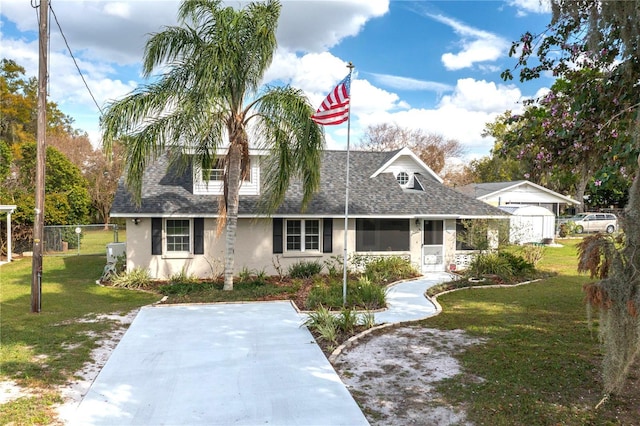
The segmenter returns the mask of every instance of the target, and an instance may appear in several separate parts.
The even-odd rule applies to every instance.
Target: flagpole
[[[349,111],[347,125],[347,150],[346,155],[347,159],[346,170],[346,179],[345,202],[344,236],[343,274],[343,306],[346,307],[347,301],[347,291],[348,269],[348,220],[349,208],[348,210],[349,202],[349,162],[350,154],[350,133],[351,111]],[[350,61],[347,66],[349,69],[349,76],[351,76],[354,65]],[[349,95],[349,103],[351,103],[351,95]]]

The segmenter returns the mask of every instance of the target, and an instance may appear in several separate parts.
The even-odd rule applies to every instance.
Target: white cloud
[[[353,105],[353,111],[356,118],[356,134],[361,135],[362,130],[371,124],[388,123],[395,123],[402,127],[421,129],[431,133],[441,134],[448,139],[455,139],[467,148],[469,158],[485,155],[493,145],[493,139],[481,137],[486,124],[492,121],[506,110],[521,112],[523,96],[518,88],[511,86],[497,85],[493,83],[466,78],[458,80],[453,94],[443,97],[440,103],[433,109],[415,108],[403,110],[394,110],[393,105],[377,104],[374,98],[368,98],[372,104],[364,112],[359,110],[357,105]]]
[[[91,1],[60,1],[52,4],[60,25],[91,91],[100,107],[104,107],[108,101],[119,98],[134,89],[140,79],[140,67],[145,44],[150,34],[161,31],[164,27],[177,24],[178,0],[157,1],[153,0],[119,1],[95,0]],[[324,51],[347,37],[358,35],[368,20],[387,14],[390,0],[362,0],[312,1],[284,0],[277,36],[280,47],[271,68],[265,77],[265,82],[285,81],[305,91],[314,104],[319,104],[326,95],[347,73],[346,62]],[[93,142],[97,145],[98,125],[98,110],[73,64],[53,16],[50,22],[51,33],[49,66],[50,70],[49,98],[58,104],[62,111],[75,119],[77,127],[89,132]],[[14,59],[26,69],[26,77],[38,75],[37,14],[28,1],[2,3],[2,15],[21,31],[20,38],[8,37],[4,28],[0,28],[2,32],[2,56]],[[295,52],[313,52],[298,57]],[[228,2],[235,7],[241,3]]]
[[[269,83],[274,83],[278,81],[282,81],[303,90],[311,96],[323,96],[320,102],[332,88],[348,74],[347,62],[327,52],[305,54],[301,56],[284,49],[278,49],[271,66],[265,75],[264,82]]]
[[[530,13],[538,13],[536,14],[550,13],[551,9],[550,0],[509,0],[508,4],[518,9],[518,16],[525,16]]]
[[[359,73],[355,70],[352,86],[352,104],[351,143],[357,143],[367,125],[388,122],[441,134],[446,137],[456,139],[469,148],[470,155],[486,154],[494,142],[480,137],[485,125],[508,108],[516,112],[522,96],[519,90],[514,87],[469,78],[458,80],[455,85],[378,73]],[[96,1],[59,1],[52,4],[90,88],[100,106],[133,90],[138,83],[143,49],[149,33],[161,31],[164,26],[175,24],[179,1],[143,1],[114,2]],[[318,106],[326,95],[348,73],[347,62],[325,50],[346,38],[357,35],[367,22],[388,12],[389,0],[316,1],[285,0],[278,32],[279,48],[263,81],[270,84],[288,83],[304,91],[313,105]],[[75,118],[77,127],[87,131],[95,145],[99,139],[97,109],[82,82],[55,26],[52,21],[50,76],[50,99],[59,104],[63,112]],[[17,37],[7,37],[2,27],[2,56],[11,58],[26,68],[28,77],[38,75],[37,20],[28,1],[2,3],[2,16],[12,21],[21,31],[30,31]],[[442,16],[439,21],[447,24],[462,38],[460,51],[446,53],[446,65],[451,69],[458,67],[492,67],[489,62],[497,58],[496,46],[505,41],[491,33],[473,28]],[[446,94],[434,108],[413,108],[394,91],[432,91],[439,95]],[[346,148],[347,125],[327,127],[327,146],[331,149]]]
[[[282,8],[278,31],[278,40],[280,45],[287,50],[307,52],[320,52],[336,45],[344,38],[357,35],[368,21],[374,18],[382,16],[389,11],[389,0],[303,0],[285,0],[282,4]]]
[[[503,112],[508,109],[513,109],[514,101],[521,101],[522,97],[520,89],[512,85],[497,85],[493,82],[489,82],[482,80],[478,81],[471,78],[465,78],[458,81],[453,94],[442,98],[440,104],[443,108],[450,105],[459,108],[463,108],[468,110],[491,113],[500,111]]]
[[[459,42],[460,48],[456,53],[450,52],[443,54],[441,58],[445,67],[450,70],[458,70],[472,67],[477,63],[490,61],[494,61],[505,55],[510,45],[508,41],[498,35],[471,27],[459,21],[440,14],[427,14],[427,16],[450,27],[457,34],[461,37]]]
[[[127,18],[131,17],[131,3],[116,2],[112,2],[106,4],[104,8],[105,13],[115,16],[123,18]]]
[[[375,77],[376,82],[394,89],[402,90],[431,91],[438,93],[447,92],[453,90],[453,87],[447,84],[404,77],[385,74],[370,73]]]

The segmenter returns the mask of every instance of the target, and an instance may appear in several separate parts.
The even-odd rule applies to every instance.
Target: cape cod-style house
[[[465,220],[483,219],[496,224],[489,232],[497,233],[497,220],[509,218],[508,214],[495,207],[443,185],[440,177],[406,147],[393,152],[375,152],[351,151],[347,243],[347,254],[407,256],[422,271],[443,271],[462,267],[468,260],[468,247],[457,238]],[[121,182],[114,200],[110,216],[127,220],[126,264],[128,271],[138,267],[148,269],[154,278],[164,279],[181,271],[205,278],[222,272],[226,234],[216,235],[218,200],[222,192],[221,170],[211,170],[209,181],[204,183],[202,170],[197,164],[180,174],[167,170],[168,162],[162,157],[147,168],[143,179],[141,204],[137,206]],[[305,211],[301,212],[302,191],[300,182],[292,182],[283,203],[273,215],[267,217],[256,210],[261,188],[260,151],[250,151],[251,173],[241,185],[235,253],[236,274],[243,270],[262,271],[273,275],[300,261],[326,261],[344,254],[344,240],[346,173],[347,151],[324,151],[323,156],[320,187]]]

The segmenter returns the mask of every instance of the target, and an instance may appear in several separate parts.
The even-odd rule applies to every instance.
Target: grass
[[[421,326],[444,329],[462,329],[471,335],[484,338],[486,342],[458,354],[466,374],[441,382],[438,388],[445,403],[463,406],[473,424],[508,425],[591,425],[635,425],[640,417],[640,380],[636,369],[627,393],[614,398],[596,412],[593,408],[601,396],[600,368],[601,354],[595,328],[589,328],[581,288],[589,279],[576,273],[575,240],[562,240],[563,248],[547,248],[540,266],[543,270],[557,274],[538,283],[513,288],[464,290],[443,295],[438,299],[445,310],[440,315],[421,322]],[[31,261],[25,258],[0,267],[0,342],[0,380],[13,380],[34,393],[0,406],[0,424],[49,424],[55,421],[51,407],[62,400],[56,388],[66,383],[89,359],[98,338],[118,326],[115,321],[97,320],[98,315],[116,312],[124,313],[157,300],[160,296],[148,293],[94,285],[105,263],[105,255],[44,257],[42,313],[30,314],[30,289]],[[303,282],[294,280],[284,286],[267,282],[249,281],[235,284],[234,292],[224,292],[220,286],[174,288],[173,302],[192,302],[218,300],[237,301],[293,297]]]
[[[65,384],[87,362],[91,361],[90,354],[100,336],[112,330],[119,325],[114,321],[96,319],[98,315],[120,312],[124,315],[131,310],[158,300],[158,295],[113,288],[100,287],[94,283],[100,276],[106,260],[104,255],[56,256],[45,256],[43,262],[41,313],[31,313],[31,262],[28,257],[0,266],[0,277],[2,284],[0,291],[1,326],[0,331],[0,380],[14,380],[21,386],[36,391],[35,396],[21,398],[0,406],[0,424],[47,424],[53,421],[51,410],[51,405],[60,399],[56,387]]]
[[[114,232],[111,228],[107,230],[95,228],[90,228],[83,231],[83,236],[81,242],[81,254],[101,254],[106,253],[106,244],[113,242],[114,236]],[[126,241],[126,229],[118,229],[118,241],[122,242]]]
[[[465,407],[469,420],[475,424],[508,425],[535,425],[634,424],[639,418],[637,376],[635,386],[630,385],[628,394],[618,397],[596,412],[594,408],[602,396],[600,373],[601,352],[596,330],[589,327],[581,288],[589,279],[576,273],[576,253],[575,244],[566,242],[563,248],[547,248],[544,259],[539,266],[558,275],[533,284],[512,288],[463,290],[444,295],[438,299],[444,310],[440,315],[422,322],[422,326],[443,329],[461,329],[473,336],[485,339],[486,343],[472,347],[459,355],[459,360],[467,373],[440,383],[438,390],[448,403]]]

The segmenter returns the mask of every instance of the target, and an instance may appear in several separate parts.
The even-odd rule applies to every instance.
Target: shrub
[[[252,273],[250,269],[248,269],[245,265],[239,273],[238,277],[240,282],[250,282],[252,277]]]
[[[307,313],[307,318],[303,324],[312,331],[317,333],[320,337],[322,339],[334,344],[337,344],[338,322],[335,315],[329,310],[323,306],[321,304],[316,310],[308,314]]]
[[[151,278],[148,269],[136,268],[131,271],[127,273],[121,274],[117,274],[112,280],[112,285],[115,287],[127,288],[132,289],[140,289],[148,287],[151,282]]]
[[[255,272],[253,279],[253,283],[256,285],[263,285],[267,284],[267,280],[268,276],[264,270],[262,270]]]
[[[367,309],[377,309],[386,306],[386,290],[382,287],[373,283],[365,277],[361,277],[356,284],[351,280],[347,286],[347,305],[351,307],[355,307]],[[343,308],[343,282],[333,278],[328,284],[321,282],[316,283],[311,289],[305,302],[306,309],[315,309],[320,306],[324,306],[334,308]]]
[[[256,285],[258,286],[267,284],[268,280],[267,273],[263,270],[259,271],[251,270],[246,267],[243,267],[239,274],[238,279],[239,280],[238,284],[243,284]]]
[[[370,281],[381,283],[388,283],[407,278],[418,276],[419,274],[409,260],[399,256],[385,256],[372,258],[367,261],[364,268],[364,274]]]
[[[355,329],[359,322],[357,313],[355,310],[344,308],[339,312],[341,313],[336,318],[336,323],[338,328],[343,332],[351,334]]]
[[[299,261],[290,266],[288,270],[288,275],[293,278],[309,278],[320,273],[322,269],[322,264],[317,261]]]
[[[167,284],[158,287],[159,292],[164,295],[178,295],[183,296],[192,292],[203,288],[201,280],[193,274],[187,274],[184,269],[179,272],[170,276]]]
[[[375,314],[372,312],[366,311],[368,312],[362,313],[359,317],[359,325],[360,325],[367,329],[371,328],[375,326]]]
[[[508,260],[493,252],[488,253],[481,253],[475,256],[469,267],[469,273],[477,277],[484,275],[496,275],[502,277],[509,277],[513,276],[513,270]]]
[[[305,309],[316,309],[322,306],[339,307],[343,305],[342,284],[334,280],[330,280],[329,283],[319,282],[314,285],[309,292],[305,304]]]
[[[506,261],[511,269],[513,275],[520,276],[532,273],[536,270],[534,264],[521,257],[509,252],[502,251],[498,253],[498,257]]]
[[[386,306],[386,289],[379,285],[373,283],[370,279],[364,276],[359,279],[352,292],[351,291],[353,305],[365,308],[366,309],[377,309]]]
[[[303,324],[313,332],[317,333],[321,339],[333,344],[338,344],[338,338],[341,333],[346,334],[352,334],[359,325],[365,325],[366,328],[370,328],[376,321],[371,319],[374,315],[370,314],[365,321],[361,321],[357,312],[353,309],[343,308],[338,315],[321,305],[315,310],[307,314],[307,318]]]
[[[169,277],[169,285],[184,284],[197,284],[200,282],[199,278],[192,274],[187,274],[183,268],[179,273],[174,274]]]
[[[327,270],[329,277],[336,277],[343,273],[344,269],[344,263],[341,256],[331,256],[330,259],[324,261],[324,265]]]
[[[544,252],[545,250],[543,246],[526,245],[521,247],[520,251],[523,258],[528,262],[535,266],[541,261],[544,256]]]
[[[121,254],[116,257],[115,270],[117,273],[121,273],[125,271],[126,269],[126,256],[125,254]]]
[[[558,229],[558,233],[559,237],[564,238],[568,236],[570,232],[570,229],[568,224],[566,223],[561,223]]]

